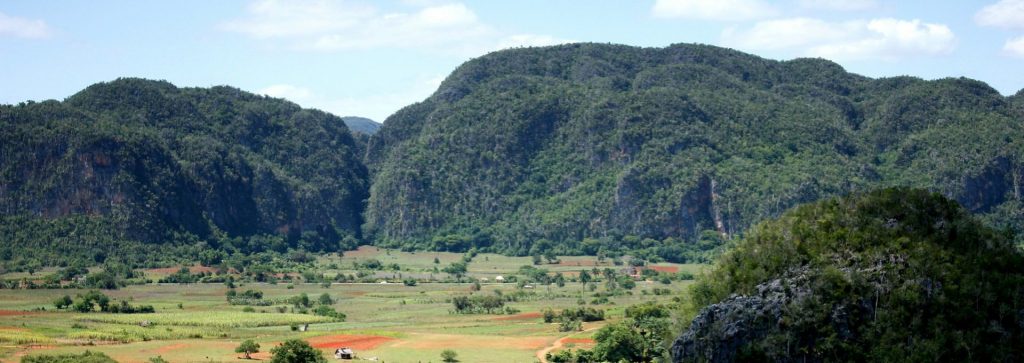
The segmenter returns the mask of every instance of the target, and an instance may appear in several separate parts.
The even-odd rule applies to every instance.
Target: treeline
[[[68,294],[55,300],[53,304],[58,310],[63,309],[70,309],[82,313],[94,312],[98,308],[100,312],[119,314],[155,313],[155,308],[151,305],[131,305],[127,300],[122,300],[118,303],[111,303],[111,299],[104,294],[95,290],[92,290],[84,294],[77,294],[73,300]]]

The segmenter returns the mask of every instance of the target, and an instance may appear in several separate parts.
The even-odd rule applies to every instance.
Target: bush
[[[73,303],[73,301],[69,295],[64,295],[64,296],[55,300],[53,304],[58,309],[64,309],[71,306]]]
[[[550,309],[545,309],[543,312],[543,319],[544,323],[553,323],[557,315],[556,314],[553,310],[549,308]]]
[[[97,352],[92,352],[88,350],[81,354],[47,355],[24,356],[21,361],[23,363],[115,363],[117,362],[103,353]]]
[[[314,310],[314,314],[321,316],[331,317],[338,320],[343,321],[347,318],[346,314],[337,311],[332,307],[325,305],[320,305]]]
[[[251,354],[259,352],[260,345],[252,340],[244,340],[235,350],[236,353],[244,353],[246,359],[251,359]]]
[[[327,359],[323,355],[321,351],[312,347],[305,341],[297,339],[292,339],[284,342],[280,345],[271,349],[272,356],[271,363],[327,363]]]
[[[449,349],[446,349],[441,352],[441,358],[443,362],[448,363],[453,363],[458,362],[457,355],[458,354],[454,351]]]

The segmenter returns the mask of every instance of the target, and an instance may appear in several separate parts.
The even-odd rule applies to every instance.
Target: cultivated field
[[[514,276],[522,265],[532,265],[530,258],[480,254],[469,265],[467,277],[489,280],[477,291],[472,291],[473,283],[420,283],[413,287],[397,283],[360,283],[330,284],[289,282],[242,284],[237,290],[255,289],[263,292],[265,300],[280,301],[304,293],[313,299],[327,292],[335,301],[332,307],[348,316],[344,322],[301,312],[285,304],[252,307],[229,305],[224,297],[228,289],[224,284],[147,284],[104,292],[113,299],[154,306],[156,314],[79,313],[55,310],[51,301],[66,294],[74,296],[82,290],[0,290],[0,362],[17,362],[24,355],[81,352],[87,350],[101,351],[121,362],[144,362],[157,355],[171,362],[238,362],[241,355],[233,352],[242,340],[253,339],[261,345],[261,352],[253,355],[255,359],[268,360],[270,348],[285,339],[302,338],[329,356],[338,347],[354,348],[359,358],[390,362],[439,362],[442,349],[455,349],[461,362],[536,362],[543,353],[574,346],[591,347],[593,330],[607,322],[584,323],[581,332],[559,332],[558,324],[543,323],[541,311],[547,308],[560,309],[584,305],[605,310],[610,321],[622,318],[624,307],[646,301],[666,301],[681,295],[689,281],[660,282],[639,281],[629,294],[607,297],[607,304],[592,297],[606,289],[600,282],[592,292],[583,284],[571,281],[581,269],[623,269],[607,261],[599,262],[593,257],[561,257],[561,263],[536,266],[563,274],[570,280],[562,288],[555,285],[521,287],[514,283],[493,283],[495,276]],[[461,253],[408,253],[365,247],[339,256],[320,256],[316,264],[325,275],[356,273],[353,264],[376,258],[386,265],[399,264],[400,270],[374,271],[381,280],[448,278],[447,274],[433,269],[461,260]],[[494,295],[517,295],[505,305],[519,312],[511,314],[454,314],[451,297],[462,295]],[[700,273],[701,265],[658,264],[655,268],[662,271]],[[653,295],[653,288],[673,290],[670,294]],[[153,275],[167,274],[176,269],[150,271]],[[308,332],[294,329],[309,323]]]

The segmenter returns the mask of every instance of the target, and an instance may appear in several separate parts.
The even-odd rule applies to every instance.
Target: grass
[[[227,328],[238,328],[320,323],[334,321],[326,317],[300,314],[278,313],[250,313],[231,311],[209,311],[201,313],[180,312],[166,313],[142,314],[79,314],[72,319],[83,322],[95,322],[134,325],[141,325],[146,322],[156,326],[181,326]]]
[[[360,358],[376,357],[385,362],[439,361],[441,349],[454,349],[462,362],[534,362],[536,351],[568,334],[557,332],[557,324],[545,324],[540,317],[519,318],[506,315],[468,315],[452,314],[451,296],[471,294],[512,294],[519,290],[515,284],[484,283],[478,292],[470,291],[471,283],[423,283],[412,287],[399,284],[335,284],[325,287],[318,284],[294,283],[291,289],[287,284],[245,283],[238,288],[261,290],[268,299],[283,299],[304,293],[313,298],[328,292],[337,302],[332,306],[349,317],[344,323],[309,314],[277,313],[276,306],[256,307],[256,312],[242,312],[242,307],[227,304],[224,295],[227,290],[222,284],[149,284],[104,292],[114,298],[155,306],[158,313],[127,315],[97,313],[83,314],[54,310],[50,304],[54,298],[84,292],[75,290],[0,290],[0,310],[10,311],[0,317],[0,361],[17,361],[24,354],[79,353],[87,349],[104,352],[119,361],[145,361],[158,355],[170,361],[238,362],[238,355],[232,351],[242,340],[252,339],[260,343],[264,352],[288,338],[310,339],[320,336],[373,336],[390,338],[379,346],[356,350]],[[376,258],[387,264],[398,263],[403,270],[379,274],[431,275],[436,256],[442,266],[462,259],[462,254],[388,251],[365,247],[340,258],[336,255],[318,257],[319,271],[327,273],[349,273],[353,262]],[[577,300],[591,301],[593,293],[577,282],[568,282],[564,287],[540,286],[525,291],[530,296],[506,304],[523,314],[577,307]],[[590,306],[606,310],[610,320],[621,319],[623,307],[646,301],[668,301],[683,292],[689,281],[677,281],[669,285],[641,280],[631,294],[611,297],[608,304]],[[530,258],[480,254],[469,266],[469,276],[492,278],[497,275],[514,275],[522,265],[531,265]],[[607,261],[599,264],[594,257],[562,257],[562,264],[538,266],[552,271],[569,272],[595,268],[620,268]],[[704,265],[669,265],[681,271],[700,273]],[[674,294],[657,296],[640,293],[657,287],[671,289]],[[293,331],[290,325],[310,323],[308,332]],[[48,311],[15,313],[9,310],[25,311],[45,307]],[[323,348],[328,357],[333,349]],[[605,291],[599,282],[597,292]],[[338,269],[326,268],[333,263]],[[433,274],[444,279],[446,274]]]

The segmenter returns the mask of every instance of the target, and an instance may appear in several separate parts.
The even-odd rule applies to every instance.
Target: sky
[[[428,97],[454,68],[471,59],[499,49],[578,42],[612,43],[661,48],[676,43],[700,43],[729,47],[779,61],[808,56],[831,59],[853,72],[873,77],[909,75],[924,78],[967,77],[984,81],[1006,96],[1024,89],[1024,0],[887,1],[883,0],[495,0],[467,1],[400,0],[386,1],[352,0],[187,0],[165,1],[91,0],[61,1],[0,0],[0,103],[11,104],[30,100],[63,99],[92,84],[127,76],[166,80],[182,87],[233,86],[251,92],[284,98],[303,106],[321,109],[342,116],[362,116],[381,121],[398,109]]]

